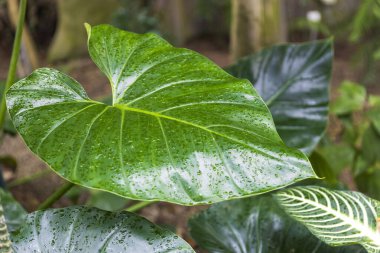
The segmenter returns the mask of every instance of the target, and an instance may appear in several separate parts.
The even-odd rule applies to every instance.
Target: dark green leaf
[[[373,126],[369,126],[364,133],[363,137],[362,146],[362,155],[363,157],[369,165],[375,164],[376,162],[380,162],[380,134],[375,130]]]
[[[331,40],[314,42],[297,45],[284,45],[276,46],[262,51],[255,55],[248,57],[242,59],[228,69],[231,74],[239,78],[245,78],[251,81],[258,92],[266,102],[273,116],[278,132],[287,145],[300,149],[308,154],[314,149],[326,129],[329,97],[329,85],[331,74],[333,53]]]
[[[302,225],[290,218],[278,205],[270,195],[250,198],[230,201],[214,205],[193,218],[189,222],[192,236],[200,246],[206,249],[210,252],[227,253],[312,253],[365,253],[365,250],[359,246],[333,248],[320,241],[314,236]]]
[[[104,252],[145,252],[149,253],[180,252],[194,252],[186,242],[171,232],[158,227],[143,218],[131,213],[125,212],[113,213],[100,210],[95,208],[77,207],[69,207],[60,209],[52,209],[44,211],[38,211],[28,215],[27,220],[27,224],[18,231],[12,234],[11,237],[15,253],[34,252],[52,252],[56,253],[77,252],[87,253]]]
[[[15,231],[16,230],[21,226],[24,224],[27,213],[24,209],[13,197],[11,193],[0,189],[0,204],[3,206],[4,212],[5,221],[7,225],[9,232]]]
[[[328,183],[333,184],[337,183],[337,174],[335,174],[335,170],[332,169],[330,165],[326,160],[318,151],[314,151],[309,158],[314,170],[318,176],[325,179]]]
[[[366,97],[366,92],[365,88],[361,85],[350,81],[344,81],[339,88],[339,96],[331,105],[331,111],[338,115],[342,115],[351,113],[362,109],[364,105]]]
[[[267,192],[315,175],[306,157],[300,151],[286,147],[276,132],[269,110],[248,81],[234,78],[204,57],[192,51],[173,47],[155,34],[140,35],[123,31],[106,25],[89,28],[89,53],[94,61],[110,80],[113,93],[113,106],[90,100],[81,86],[73,79],[55,70],[49,69],[39,69],[29,76],[13,85],[7,93],[7,104],[15,126],[31,150],[37,154],[59,174],[69,181],[92,188],[104,190],[132,199],[159,200],[189,205],[209,203]]]
[[[343,169],[347,168],[352,165],[353,160],[354,156],[354,148],[344,143],[338,144],[330,143],[326,145],[318,148],[318,151],[324,158],[333,170],[335,175],[339,175],[342,171]]]
[[[355,183],[356,181],[359,190],[367,195],[380,201],[380,161],[374,165],[370,167],[367,167],[365,171],[360,174],[355,178]]]

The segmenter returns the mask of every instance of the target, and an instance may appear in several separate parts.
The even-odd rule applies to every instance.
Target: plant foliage
[[[277,200],[289,215],[303,224],[316,236],[323,241],[333,246],[350,245],[350,244],[359,243],[365,247],[371,253],[376,253],[380,252],[380,233],[377,226],[377,219],[380,215],[380,203],[358,192],[342,191],[333,191],[318,187],[308,186],[310,187],[297,187],[281,191],[275,195]]]
[[[332,62],[333,53],[332,46],[332,40],[328,40],[299,44],[275,46],[264,50],[252,56],[246,57],[240,60],[234,65],[226,70],[236,77],[249,79],[267,104],[273,116],[278,132],[285,142],[289,146],[301,149],[305,153],[310,154],[317,144],[324,133],[327,121],[329,96],[329,84],[331,76]]]
[[[28,77],[14,84],[7,92],[7,105],[15,126],[30,149],[46,162],[55,171],[66,179],[74,183],[111,192],[131,199],[159,200],[188,205],[211,203],[265,192],[286,186],[302,179],[316,177],[309,162],[300,151],[285,146],[277,133],[269,110],[248,81],[232,77],[206,58],[190,50],[175,48],[155,34],[140,35],[120,30],[107,25],[91,27],[87,25],[89,53],[94,61],[111,82],[114,104],[110,106],[90,99],[82,88],[75,80],[56,70],[44,68],[36,70]]]
[[[80,207],[72,207],[35,212],[27,216],[26,225],[16,232],[12,234],[12,246],[15,253],[34,252],[52,252],[56,253],[77,252],[89,253],[98,252],[150,252],[155,253],[174,252],[189,253],[194,252],[190,246],[183,240],[171,232],[158,227],[143,218],[131,213],[125,212],[111,213],[94,208]]]

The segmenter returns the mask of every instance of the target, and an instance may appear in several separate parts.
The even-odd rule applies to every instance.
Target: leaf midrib
[[[282,160],[277,157],[271,155],[265,152],[258,149],[257,147],[251,146],[237,139],[230,137],[219,132],[214,131],[206,127],[190,122],[177,118],[158,113],[131,107],[121,104],[116,104],[112,106],[111,106],[119,109],[122,110],[130,111],[145,114],[150,115],[157,118],[162,118],[174,121],[197,128],[201,129],[211,134],[217,135],[221,137],[225,138],[240,144],[250,149],[254,149],[265,156],[267,156],[277,160]],[[262,136],[258,134],[257,135],[258,137],[267,139],[273,143],[275,143],[275,142]]]

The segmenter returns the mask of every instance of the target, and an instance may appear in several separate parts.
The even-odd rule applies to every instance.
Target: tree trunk
[[[82,55],[87,52],[86,44],[87,40],[87,36],[85,31],[84,24],[86,22],[92,25],[109,22],[112,14],[120,4],[117,0],[90,0],[92,1],[84,0],[58,0],[58,26],[51,47],[50,46],[48,57],[50,61],[62,60],[68,58]]]
[[[164,32],[164,35],[169,35],[169,39],[174,42],[176,46],[183,46],[188,39],[195,34],[195,30],[192,23],[194,19],[195,1],[181,0],[158,0],[156,3],[156,8],[162,18],[161,30]]]
[[[231,52],[231,58],[233,62],[243,56],[251,54],[264,48],[270,45],[286,41],[286,24],[284,14],[282,10],[283,1],[279,0],[232,0],[231,42],[230,48]]]

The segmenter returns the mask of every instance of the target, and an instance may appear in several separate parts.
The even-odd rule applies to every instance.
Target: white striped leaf
[[[319,187],[297,187],[281,191],[276,194],[276,198],[280,204],[289,215],[303,224],[316,236],[328,244],[335,246],[354,244],[361,244],[371,253],[380,253],[380,232],[377,227],[377,220],[380,215],[380,202],[372,199],[358,192],[342,191],[334,191]]]
[[[6,225],[4,216],[3,209],[2,205],[0,203],[0,253],[12,253],[11,246],[11,244],[8,231],[7,229],[7,225]]]

